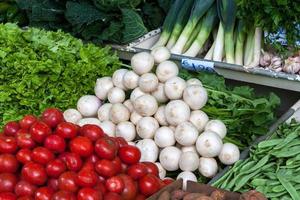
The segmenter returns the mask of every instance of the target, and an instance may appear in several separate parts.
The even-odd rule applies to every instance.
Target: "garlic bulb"
[[[271,59],[271,63],[269,67],[268,68],[277,72],[283,71],[282,70],[282,60],[279,56],[275,56]]]
[[[271,63],[271,61],[274,55],[268,52],[266,52],[262,51],[262,54],[260,58],[260,66],[264,67],[268,67]]]
[[[296,56],[298,57],[289,57],[289,58],[285,60],[285,64],[283,68],[283,72],[284,71],[288,73],[295,74],[299,72],[300,72],[300,56]]]

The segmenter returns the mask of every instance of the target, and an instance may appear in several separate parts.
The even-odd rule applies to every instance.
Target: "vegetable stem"
[[[213,60],[216,61],[222,61],[224,46],[224,29],[222,24],[220,21],[217,35],[215,42],[216,41],[214,50],[213,55]]]

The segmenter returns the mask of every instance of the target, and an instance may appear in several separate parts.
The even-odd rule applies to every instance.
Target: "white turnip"
[[[131,114],[134,110],[134,109],[133,105],[130,99],[129,99],[125,101],[124,101],[123,105],[125,105],[128,109]]]
[[[104,100],[107,98],[107,94],[110,89],[114,87],[112,80],[112,78],[110,77],[103,77],[98,79],[97,78],[96,84],[94,89],[95,93],[95,94],[99,99]]]
[[[199,163],[199,157],[197,153],[192,151],[188,151],[186,152],[182,152],[182,153],[179,160],[179,168],[183,171],[196,171],[194,170],[198,169]]]
[[[161,150],[159,157],[159,160],[163,168],[167,170],[168,171],[175,171],[179,169],[179,161],[181,154],[181,150],[178,148],[173,146],[169,146]]]
[[[108,93],[108,101],[113,104],[118,103],[122,103],[125,99],[125,94],[124,90],[120,89],[122,88],[115,87],[113,88],[111,88]]]
[[[141,75],[147,73],[151,71],[154,65],[154,58],[150,53],[146,52],[142,52],[135,54],[131,59],[131,65],[133,70],[136,74]]]
[[[226,136],[227,132],[227,129],[224,123],[220,120],[212,120],[208,121],[208,122],[205,127],[205,131],[207,130],[212,131],[218,134],[222,139]]]
[[[80,119],[77,123],[77,125],[82,126],[87,124],[91,124],[95,125],[100,126],[101,122],[100,123],[99,119],[95,118],[84,118]]]
[[[124,86],[123,82],[123,78],[126,72],[127,74],[128,70],[126,69],[119,69],[117,70],[113,73],[112,79],[114,86],[119,88],[123,90],[124,90],[128,89]]]
[[[184,101],[180,100],[173,100],[168,103],[165,108],[165,115],[167,120],[170,125],[176,126],[183,122],[188,121],[190,116],[190,109],[189,107]]]
[[[217,174],[218,169],[218,166],[216,160],[214,158],[210,158],[202,157],[199,159],[199,168],[198,168],[201,175],[204,175],[202,176],[210,178]]]
[[[159,149],[156,145],[154,141],[151,139],[144,139],[142,140],[141,140],[136,143],[136,147],[141,151],[141,157],[140,162],[156,162],[158,157]]]
[[[80,112],[75,109],[67,109],[63,114],[65,121],[73,123],[77,123],[81,118],[82,120],[82,114],[81,116]]]
[[[189,105],[192,110],[196,110],[200,109],[205,106],[206,102],[207,102],[208,98],[207,92],[205,88],[199,85],[190,85],[184,89],[183,96],[183,100]]]
[[[131,89],[136,89],[134,88],[138,87],[139,76],[133,71],[129,71],[125,73],[123,79],[123,84],[126,88]]]
[[[164,88],[164,84],[163,83],[159,83],[156,89],[157,90],[155,90],[151,93],[152,97],[153,95],[157,101],[157,102],[162,103],[164,103],[168,101],[168,97],[166,96]]]
[[[87,117],[93,117],[97,115],[97,112],[99,108],[101,105],[101,100],[97,97],[93,95],[85,95],[80,98],[77,103],[77,109],[81,114],[82,116]]]
[[[158,65],[156,70],[156,74],[160,82],[164,83],[165,82],[169,79],[174,77],[178,75],[179,71],[178,67],[175,62],[169,61],[168,60],[163,62]]]
[[[142,116],[135,111],[134,111],[131,113],[130,120],[135,126],[141,118],[144,118]]]
[[[156,48],[152,49],[151,54],[154,58],[155,63],[160,63],[167,60],[171,57],[171,53],[170,53],[169,49],[163,46],[158,46],[160,47],[154,47]]]
[[[146,94],[142,91],[141,91],[139,87],[136,88],[131,92],[130,97],[131,102],[133,102],[139,97],[143,95],[144,95]]]
[[[186,85],[185,80],[184,80],[181,78],[176,76],[176,77],[171,78],[166,81],[164,87],[165,93],[168,98],[172,100],[181,99],[183,95],[184,89],[185,91]]]
[[[110,118],[110,112],[112,105],[111,103],[106,103],[102,105],[98,110],[98,119],[101,121],[106,121],[110,119],[109,116]]]
[[[185,190],[187,189],[187,181],[190,181],[197,182],[197,178],[193,172],[188,171],[184,171],[180,173],[179,173],[176,179],[179,180],[177,179],[181,179],[183,180],[183,184],[182,189]]]
[[[111,137],[115,137],[115,124],[110,121],[103,121],[102,123],[101,121],[100,127],[102,128],[103,132],[107,134],[107,135]]]
[[[158,122],[161,126],[167,126],[168,124],[167,119],[166,121],[165,110],[165,106],[163,105],[164,106],[160,106],[157,110],[157,111],[154,116],[154,117]]]
[[[122,122],[117,125],[115,131],[117,137],[123,137],[126,141],[130,141],[134,140],[136,136],[136,132],[134,124],[130,122],[126,121],[124,122]]]
[[[157,89],[158,85],[158,80],[156,76],[154,75],[156,74],[150,73],[145,73],[147,74],[143,74],[139,79],[138,85],[141,90],[146,93],[149,93]]]
[[[240,153],[239,148],[235,145],[231,143],[225,143],[223,146],[221,151],[218,157],[219,157],[219,159],[222,163],[227,165],[231,165],[238,161],[240,157]]]
[[[172,146],[175,145],[175,139],[174,132],[168,127],[164,126],[157,129],[154,136],[154,140],[158,147],[163,148],[168,146]]]
[[[156,99],[152,96],[148,94],[146,94],[139,97],[134,101],[133,102],[134,107],[135,111],[139,113],[140,115],[145,116],[151,116],[155,114],[158,108],[158,105]]]
[[[214,157],[219,155],[221,151],[223,145],[222,140],[218,135],[217,133],[210,131],[205,131],[199,136],[196,142],[196,147],[198,152],[201,156],[209,158]]]
[[[126,106],[120,103],[116,103],[115,105],[114,103],[110,110],[110,119],[113,123],[117,124],[121,122],[128,121],[130,117],[130,113]]]
[[[201,81],[199,79],[195,78],[192,78],[186,81],[187,86],[194,85],[198,85],[203,86]]]
[[[197,111],[192,111],[190,117],[189,121],[196,127],[199,132],[202,132],[204,129],[206,125],[209,120],[209,119],[206,113],[200,110],[195,110]]]
[[[166,177],[166,171],[159,162],[155,162],[156,165],[159,171],[159,178],[162,179]]]
[[[156,119],[152,117],[143,117],[137,122],[136,129],[138,136],[144,139],[152,139],[154,136],[156,131],[159,127],[159,125]]]
[[[175,138],[178,143],[184,146],[189,146],[195,144],[195,143],[197,139],[199,134],[197,128],[190,122],[182,122],[184,123],[180,123],[176,128],[175,133]]]

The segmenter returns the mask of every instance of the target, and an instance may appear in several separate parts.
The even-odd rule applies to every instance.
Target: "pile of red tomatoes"
[[[50,108],[45,110],[40,118],[31,115],[27,115],[18,122],[10,122],[6,124],[0,137],[0,200],[30,199],[41,200],[71,200],[75,199],[82,200],[121,200],[144,199],[156,192],[169,182],[161,181],[158,177],[158,169],[155,164],[145,162],[140,164],[139,160],[141,155],[139,149],[134,146],[129,146],[124,139],[119,137],[114,138],[107,136],[97,125],[85,125],[81,127],[71,123],[64,121],[62,113],[58,109]]]

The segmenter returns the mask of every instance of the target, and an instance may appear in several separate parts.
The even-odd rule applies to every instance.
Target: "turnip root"
[[[123,84],[126,88],[131,89],[136,89],[134,88],[138,87],[139,76],[133,71],[129,71],[125,73],[123,79]]]
[[[188,171],[184,171],[180,173],[179,173],[176,179],[179,180],[177,179],[182,179],[183,181],[183,190],[186,190],[187,182],[188,181],[190,181],[197,182],[197,178],[194,173]]]
[[[146,94],[139,97],[134,101],[133,102],[134,108],[136,112],[143,116],[151,116],[155,114],[158,108],[158,105],[156,99],[152,96],[148,94]]]
[[[152,139],[142,139],[144,140],[140,140],[136,145],[136,146],[141,152],[141,157],[140,162],[156,162],[156,161],[158,157],[159,150],[155,143]]]
[[[77,123],[77,125],[82,126],[87,124],[91,124],[95,125],[100,126],[101,122],[96,118],[82,118],[84,119],[80,119]]]
[[[139,97],[143,95],[144,95],[146,94],[142,91],[141,90],[138,86],[137,88],[136,88],[131,92],[130,97],[131,102],[133,102]]]
[[[227,165],[231,165],[238,161],[240,157],[240,152],[237,146],[231,143],[225,143],[223,146],[221,151],[218,157],[219,157],[219,159],[222,163]]]
[[[202,132],[204,129],[206,125],[209,120],[209,119],[206,113],[200,110],[195,110],[197,111],[192,111],[190,116],[189,121],[196,127],[199,132]]]
[[[173,146],[169,146],[161,150],[159,157],[159,160],[163,168],[167,170],[168,171],[174,171],[178,170],[179,166],[179,161],[181,153],[181,150],[178,148]]]
[[[98,110],[98,119],[101,121],[106,121],[110,119],[109,116],[110,118],[110,112],[112,105],[111,103],[106,103],[102,105]]]
[[[178,143],[184,146],[189,146],[195,144],[195,143],[197,139],[199,134],[198,135],[198,131],[196,128],[192,123],[188,122],[184,122],[180,124],[176,127],[175,134],[175,138]]]
[[[130,120],[135,126],[141,118],[144,118],[142,116],[135,111],[134,111],[131,113]]]
[[[139,79],[138,85],[141,90],[146,93],[148,93],[152,92],[156,90],[158,86],[158,80],[156,76],[154,75],[156,74],[150,73],[145,73],[147,74],[143,74]]]
[[[154,58],[155,63],[159,63],[158,64],[169,59],[171,57],[171,53],[170,53],[169,49],[163,46],[158,46],[160,47],[155,47],[157,48],[152,49],[151,54]]]
[[[128,70],[126,69],[118,69],[120,70],[116,70],[113,74],[112,79],[114,86],[119,88],[123,90],[124,90],[128,89],[124,86],[123,82],[123,78],[126,72],[127,74]]]
[[[211,198],[204,195],[205,194],[199,193],[190,193],[186,195],[185,195],[183,199],[184,200],[211,200],[209,199]],[[210,198],[208,199],[206,198]]]
[[[113,87],[115,88],[111,88],[108,93],[108,101],[113,104],[118,103],[122,103],[125,99],[125,94],[124,90],[121,89],[117,87]]]
[[[194,152],[198,154],[196,147],[193,145],[189,146],[182,146],[181,149],[182,153],[192,151],[190,152]]]
[[[174,100],[182,98],[184,90],[185,90],[186,86],[185,80],[182,79],[182,78],[175,76],[175,77],[168,79],[165,83],[164,87],[165,93],[166,95],[169,99]]]
[[[105,133],[109,136],[111,137],[115,137],[115,124],[110,121],[105,121],[101,122],[100,126],[104,132]]]
[[[126,141],[130,141],[134,140],[136,136],[136,132],[134,124],[130,122],[126,121],[127,122],[122,122],[117,125],[115,131],[117,137],[123,137]]]
[[[216,160],[213,158],[209,158],[201,157],[199,160],[199,171],[201,174],[202,175],[209,178],[213,177],[217,172],[218,170],[218,166]]]
[[[164,88],[164,84],[163,83],[159,83],[156,89],[157,90],[155,90],[151,93],[152,97],[153,95],[157,101],[157,102],[162,103],[164,103],[168,101],[168,97],[166,96]]]
[[[167,119],[166,121],[165,110],[165,106],[160,106],[157,110],[157,111],[154,116],[154,117],[158,122],[161,126],[167,126],[168,124]]]
[[[154,140],[158,147],[163,148],[168,146],[172,146],[175,145],[175,139],[174,132],[168,127],[164,126],[157,129],[154,136]]]
[[[194,170],[198,169],[199,163],[199,157],[197,153],[192,151],[188,151],[186,152],[182,152],[182,153],[179,160],[179,168],[183,171],[196,171]]]
[[[212,120],[208,121],[208,122],[205,127],[205,131],[207,130],[212,131],[218,134],[221,139],[222,137],[222,139],[226,136],[227,130],[227,129],[224,123],[220,120]]]
[[[159,170],[159,178],[161,179],[165,178],[166,174],[166,171],[159,162],[157,162],[155,163]]]
[[[165,115],[167,120],[170,125],[172,125],[176,126],[183,122],[188,121],[190,117],[190,109],[189,107],[184,101],[180,100],[173,100],[168,103],[165,108]]]
[[[192,110],[196,110],[200,109],[205,106],[206,103],[208,99],[208,96],[206,90],[202,86],[198,85],[190,85],[184,89],[183,96],[183,100],[189,105]]]
[[[182,200],[184,197],[185,196],[189,193],[188,192],[181,190],[176,190],[172,192],[171,195],[171,200]]]
[[[130,99],[127,100],[122,104],[125,105],[128,109],[131,114],[134,110],[134,109],[133,105]]]
[[[117,104],[113,104],[110,111],[110,119],[113,123],[117,124],[121,122],[128,121],[130,117],[130,113],[126,106],[120,103],[115,103]]]
[[[107,94],[110,89],[114,87],[112,80],[112,78],[110,77],[103,77],[98,79],[97,78],[96,84],[94,89],[95,93],[95,94],[99,99],[104,100],[107,98]]]
[[[156,131],[159,127],[159,125],[156,119],[152,117],[143,117],[137,122],[136,129],[137,133],[141,138],[146,139],[152,139],[154,136]]]
[[[65,121],[70,122],[76,124],[81,118],[82,120],[82,114],[81,116],[80,112],[75,109],[67,109],[63,114]]]
[[[221,151],[223,145],[222,140],[215,132],[209,131],[205,131],[199,136],[196,142],[196,147],[198,152],[201,156],[209,158],[214,157],[219,155]]]
[[[80,98],[77,103],[77,109],[81,114],[82,116],[87,117],[93,117],[97,115],[97,112],[100,106],[101,106],[101,102],[100,99],[93,95],[85,95]]]
[[[156,70],[156,74],[160,82],[164,83],[165,82],[169,79],[177,76],[179,72],[178,66],[173,62],[168,60],[163,62],[158,65]]]
[[[198,79],[196,78],[192,78],[186,81],[187,86],[194,85],[196,85],[203,86],[202,82]]]
[[[150,53],[146,52],[142,52],[135,54],[131,59],[131,65],[133,70],[136,74],[141,75],[147,73],[151,71],[154,65],[154,58]]]

